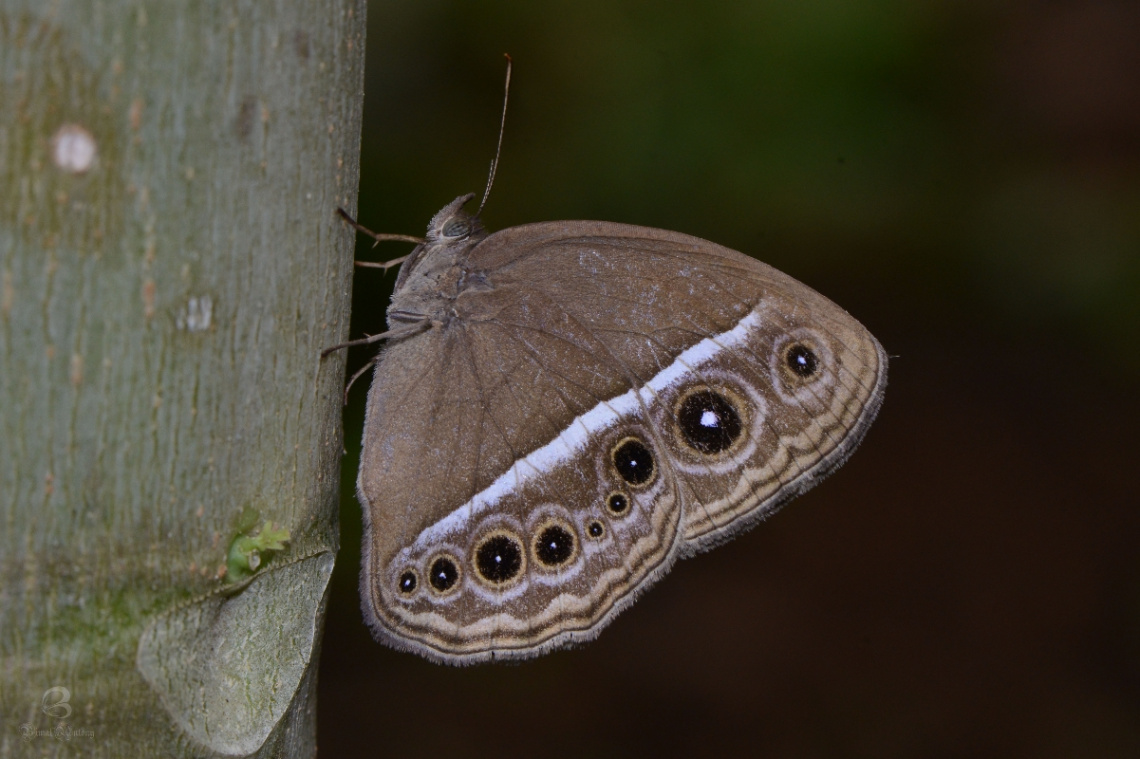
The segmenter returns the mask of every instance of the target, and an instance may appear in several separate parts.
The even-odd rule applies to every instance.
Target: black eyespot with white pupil
[[[459,569],[453,560],[444,556],[435,559],[432,563],[430,569],[429,582],[433,589],[440,593],[446,593],[454,587],[459,578]]]
[[[591,521],[587,527],[587,532],[590,537],[595,539],[599,539],[603,537],[605,533],[605,527],[600,521]]]
[[[704,389],[689,394],[681,403],[677,411],[677,422],[685,442],[694,449],[704,454],[716,454],[729,449],[741,435],[743,426],[740,414],[729,399],[723,395],[710,389]]]
[[[624,493],[611,493],[606,500],[606,507],[614,516],[622,516],[629,510],[629,498]]]
[[[400,592],[408,596],[415,591],[418,586],[418,580],[415,572],[411,570],[407,570],[400,575],[398,585]]]
[[[475,551],[475,566],[481,577],[494,584],[507,583],[516,577],[522,569],[523,559],[522,546],[513,538],[504,534],[495,534],[483,541]]]
[[[652,454],[646,445],[636,438],[627,438],[614,449],[612,455],[613,463],[618,474],[624,481],[634,486],[642,485],[648,482],[653,476],[655,472],[655,462]]]
[[[541,563],[549,567],[558,566],[564,564],[572,558],[575,552],[575,538],[571,531],[557,524],[547,526],[540,532],[535,544],[535,555]]]
[[[811,377],[819,370],[819,358],[809,347],[801,343],[795,343],[785,351],[785,361],[790,370],[798,376],[805,379]]]

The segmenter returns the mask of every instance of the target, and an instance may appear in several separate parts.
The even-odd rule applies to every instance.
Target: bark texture
[[[171,3],[154,0],[65,0],[55,3],[7,1],[0,10],[0,756],[310,756],[315,754],[315,683],[326,588],[336,549],[343,356],[319,360],[319,351],[347,336],[353,233],[334,216],[336,206],[356,207],[365,22],[363,0]],[[227,586],[220,578],[237,517],[247,505],[291,533],[291,542],[244,584]]]

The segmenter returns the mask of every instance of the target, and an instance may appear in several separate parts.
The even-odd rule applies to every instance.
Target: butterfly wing
[[[642,383],[653,389],[663,416],[653,420],[681,477],[686,554],[717,544],[754,523],[837,468],[856,447],[881,405],[887,377],[887,357],[876,339],[848,313],[807,286],[761,262],[705,240],[670,231],[598,222],[556,222],[517,227],[497,233],[478,247],[471,263],[496,272],[497,280],[540,293],[550,306],[587,328]],[[693,442],[678,425],[680,407],[699,383],[710,391],[689,402],[691,409],[722,406],[715,395],[740,405],[741,423],[748,427],[737,441]],[[665,381],[683,372],[687,379]]]
[[[378,636],[436,659],[454,662],[531,655],[593,635],[680,556],[724,540],[806,488],[849,455],[879,407],[887,362],[877,342],[858,322],[814,291],[762,263],[712,243],[672,232],[609,223],[558,222],[511,228],[487,237],[472,250],[465,268],[474,286],[461,291],[447,324],[389,347],[377,368],[370,396],[359,489],[366,513],[364,607]]]
[[[663,466],[619,474],[608,451],[633,434],[647,440],[639,406],[622,411],[633,424],[615,425],[618,411],[635,403],[619,361],[573,320],[538,314],[525,297],[490,320],[459,322],[389,346],[377,368],[370,395],[358,489],[366,517],[362,590],[365,612],[377,636],[393,645],[453,664],[530,655],[592,635],[601,620],[632,600],[634,589],[671,560],[679,545],[680,505],[668,468]]]

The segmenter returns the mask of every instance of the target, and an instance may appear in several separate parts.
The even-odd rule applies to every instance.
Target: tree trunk
[[[354,233],[334,216],[337,205],[354,209],[357,185],[365,22],[363,0],[171,3],[154,0],[27,2],[7,0],[0,16],[0,756],[314,756],[316,749],[314,697],[326,589],[337,545],[343,356],[318,357],[347,334]],[[243,508],[290,533],[283,551],[261,553],[251,578],[231,583],[221,578]]]

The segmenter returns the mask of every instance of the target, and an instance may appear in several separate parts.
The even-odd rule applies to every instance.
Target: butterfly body
[[[433,217],[426,240],[402,265],[388,313],[391,339],[377,365],[369,394],[358,491],[365,515],[362,597],[365,616],[378,639],[448,664],[525,657],[594,637],[610,620],[671,567],[676,559],[713,546],[760,520],[843,462],[858,443],[880,406],[886,379],[886,356],[873,336],[843,310],[794,279],[736,251],[680,233],[605,222],[552,222],[520,226],[489,234],[461,207],[471,196],[462,196]]]

